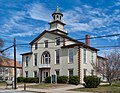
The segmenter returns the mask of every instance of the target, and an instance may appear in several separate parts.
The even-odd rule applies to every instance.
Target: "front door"
[[[45,78],[49,76],[49,72],[47,71],[43,71],[42,77],[43,75],[42,80],[43,81],[45,81]]]

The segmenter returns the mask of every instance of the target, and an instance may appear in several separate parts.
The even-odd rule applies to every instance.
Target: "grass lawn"
[[[6,83],[4,82],[0,82],[0,86],[6,86]]]
[[[73,91],[77,91],[88,92],[92,92],[105,93],[120,93],[120,83],[118,84],[114,84],[111,86],[107,85],[103,85],[99,86],[96,88],[83,88],[73,89]]]
[[[42,88],[42,89],[55,88],[61,87],[70,86],[67,84],[39,84],[35,85],[27,85],[27,87],[32,88]]]

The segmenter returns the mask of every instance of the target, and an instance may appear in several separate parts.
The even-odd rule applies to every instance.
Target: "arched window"
[[[48,51],[44,51],[46,52],[43,52],[42,56],[42,60],[41,64],[50,64],[50,53]]]

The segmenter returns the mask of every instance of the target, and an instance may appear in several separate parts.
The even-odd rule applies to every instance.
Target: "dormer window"
[[[44,47],[47,48],[48,48],[48,40],[44,41]]]
[[[59,37],[55,39],[55,45],[60,45],[60,37]]]

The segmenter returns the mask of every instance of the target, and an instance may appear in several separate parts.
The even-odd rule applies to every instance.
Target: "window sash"
[[[69,50],[69,63],[73,63],[74,57],[74,51],[73,50],[75,49],[71,48]]]
[[[36,42],[35,46],[35,50],[39,49],[38,48],[38,44]]]
[[[58,37],[57,39],[56,37],[55,44],[56,45],[60,45],[60,37]]]
[[[86,63],[86,49],[84,49],[84,63]]]
[[[60,62],[60,50],[58,50],[60,49],[56,50],[56,64],[59,64]]]
[[[26,60],[26,67],[28,67],[28,65],[29,57],[27,55]]]
[[[3,68],[0,68],[0,74],[3,74]]]
[[[37,54],[38,53],[34,54],[34,66],[37,66]]]
[[[48,40],[44,41],[44,47],[47,48],[48,48]]]
[[[69,69],[68,72],[69,70],[69,76],[73,76],[73,69]]]

